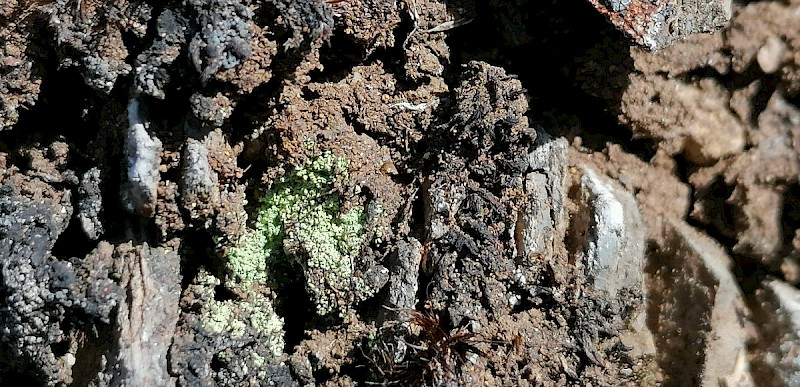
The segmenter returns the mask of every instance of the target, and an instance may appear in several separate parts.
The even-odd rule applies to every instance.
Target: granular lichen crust
[[[51,252],[59,237],[66,229],[73,212],[70,190],[56,190],[37,179],[17,174],[7,174],[5,170],[0,179],[4,183],[0,187],[0,360],[0,375],[16,374],[27,378],[35,385],[66,385],[73,380],[73,366],[79,346],[74,327],[83,324],[108,324],[117,304],[119,289],[109,278],[109,262],[93,252],[83,259],[59,260]],[[21,186],[34,189],[38,192],[33,195]]]
[[[87,86],[102,94],[109,94],[114,87],[119,77],[128,75],[132,67],[126,61],[130,53],[125,43],[126,35],[141,37],[145,35],[151,8],[145,1],[117,1],[110,5],[105,2],[93,0],[83,0],[76,2],[68,0],[58,0],[53,2],[53,6],[50,10],[50,28],[56,32],[57,50],[62,66],[78,68]]]
[[[244,285],[256,283],[266,284],[270,277],[269,272],[270,266],[287,259],[301,267],[305,278],[306,289],[315,304],[317,314],[321,316],[336,312],[342,315],[355,303],[373,295],[376,290],[357,274],[355,261],[364,239],[366,217],[362,207],[356,206],[346,210],[341,207],[339,196],[332,192],[336,182],[347,177],[348,161],[328,153],[310,160],[275,183],[260,201],[253,230],[246,231],[237,244],[226,254],[226,266],[231,280],[235,283]]]
[[[202,326],[213,334],[225,334],[237,339],[244,337],[248,330],[252,330],[255,336],[263,338],[262,343],[266,343],[268,348],[276,358],[280,356],[284,348],[283,331],[283,320],[275,314],[272,304],[267,298],[259,295],[250,302],[228,300],[224,301],[210,300],[204,307]]]
[[[277,315],[273,307],[273,295],[268,291],[260,292],[252,291],[232,299],[219,300],[215,290],[221,281],[202,267],[185,291],[181,304],[184,311],[170,349],[169,361],[171,373],[178,376],[178,386],[215,385],[223,386],[262,385],[292,385],[292,379],[283,360],[284,343],[284,320]],[[214,368],[208,364],[218,364]]]
[[[208,81],[219,69],[231,69],[251,55],[251,48],[248,42],[251,38],[250,21],[253,15],[252,11],[240,2],[229,0],[192,0],[188,2],[198,13],[196,20],[201,29],[193,36],[189,44],[189,51],[191,59],[203,82]]]

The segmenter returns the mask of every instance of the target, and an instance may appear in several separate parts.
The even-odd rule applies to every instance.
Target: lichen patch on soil
[[[722,319],[740,339],[755,380],[769,385],[783,378],[770,361],[764,305],[781,304],[769,291],[800,286],[800,38],[798,1],[735,2],[731,22],[715,32],[687,36],[655,53],[636,46],[588,1],[554,1],[196,0],[52,1],[11,0],[0,7],[0,317],[0,382],[23,376],[39,385],[262,385],[677,385],[719,382],[726,371],[713,368]],[[608,279],[607,255],[636,267],[632,278]]]

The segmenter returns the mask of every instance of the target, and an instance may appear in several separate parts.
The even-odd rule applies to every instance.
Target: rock
[[[796,288],[778,280],[771,280],[763,283],[763,288],[756,292],[757,303],[754,312],[754,321],[757,322],[759,337],[754,346],[753,354],[753,372],[757,379],[765,385],[782,386],[795,386],[800,385],[800,291]]]
[[[584,209],[578,218],[588,221],[581,225],[579,221],[572,224],[577,226],[584,229],[585,245],[583,264],[587,267],[596,289],[606,292],[613,297],[624,288],[639,292],[643,291],[644,228],[639,210],[632,195],[606,178],[602,178],[590,168],[584,167],[580,183],[582,202]]]
[[[795,191],[800,173],[800,157],[794,139],[800,137],[800,111],[783,97],[780,92],[773,92],[764,111],[758,115],[758,129],[748,131],[748,149],[711,167],[696,169],[688,179],[694,188],[695,201],[691,216],[694,220],[710,226],[717,233],[736,242],[732,250],[734,254],[744,256],[768,267],[772,270],[778,270],[782,260],[792,248],[790,241],[797,228],[794,215],[798,206]]]
[[[95,167],[83,174],[80,181],[80,185],[78,189],[78,212],[77,217],[86,236],[93,240],[97,240],[104,231],[104,227],[100,215],[103,210],[100,170]]]
[[[446,182],[440,179],[436,179],[429,182],[423,186],[423,196],[425,201],[426,217],[429,221],[428,228],[429,237],[432,239],[439,239],[447,235],[451,228],[449,220],[454,218],[458,210],[466,196],[465,187],[457,184],[448,186]]]
[[[518,254],[527,257],[540,255],[551,256],[555,254],[557,249],[564,237],[567,225],[564,201],[566,197],[565,189],[568,145],[566,140],[562,138],[551,138],[542,133],[536,141],[542,143],[528,155],[528,162],[532,171],[526,176],[525,189],[529,196],[524,214],[517,222],[514,233],[517,237],[517,246]]]
[[[70,260],[70,265],[75,274],[75,283],[70,288],[71,293],[69,299],[73,307],[105,324],[109,324],[116,311],[117,301],[124,295],[120,287],[112,278],[116,273],[112,273],[114,266],[114,246],[102,240],[93,251],[81,258],[74,258]]]
[[[175,383],[175,379],[168,371],[167,354],[173,339],[179,314],[178,303],[181,291],[180,257],[177,253],[161,248],[150,248],[146,245],[136,247],[129,244],[117,247],[121,256],[117,258],[122,278],[122,285],[126,290],[127,297],[121,301],[116,322],[120,329],[118,343],[118,364],[108,363],[115,368],[111,385],[150,386],[161,386]]]
[[[610,144],[605,151],[586,153],[572,147],[569,152],[569,165],[579,165],[593,169],[600,175],[604,175],[617,182],[627,191],[635,194],[635,199],[641,213],[643,225],[648,239],[657,239],[661,225],[666,218],[684,218],[688,214],[691,203],[690,197],[691,193],[690,188],[676,177],[673,173],[653,162],[647,162],[636,156],[623,150],[619,145]]]
[[[792,73],[799,63],[796,55],[800,33],[797,28],[789,28],[785,26],[796,26],[800,18],[800,8],[796,2],[786,1],[784,2],[758,2],[742,7],[725,32],[728,43],[733,69],[740,73],[745,71],[749,66],[756,64],[766,73],[773,73],[791,85],[795,80]]]
[[[587,269],[588,276],[593,282],[593,288],[610,299],[622,305],[630,311],[625,318],[625,331],[620,333],[620,338],[634,356],[654,355],[656,351],[652,335],[646,325],[646,304],[647,298],[644,279],[644,263],[645,229],[637,204],[632,194],[617,184],[586,166],[582,166],[583,175],[580,180],[580,198],[577,213],[572,215],[573,220],[570,231],[571,237],[579,239],[582,244],[577,254],[582,257],[582,263]]]
[[[755,386],[746,352],[744,349],[740,349],[736,356],[736,362],[735,367],[729,375],[727,375],[720,379],[720,387],[751,387]]]
[[[665,47],[675,41],[695,33],[712,31],[724,25],[732,17],[731,0],[685,0],[681,1],[667,0],[644,1],[640,0],[588,0],[599,12],[606,16],[615,26],[629,36],[634,42],[651,50],[658,50]]]
[[[4,74],[0,80],[0,131],[12,128],[17,123],[21,112],[34,106],[39,96],[43,74],[36,68],[42,66],[43,55],[37,55],[33,49],[31,34],[46,34],[48,29],[34,28],[29,23],[34,17],[16,17],[20,20],[14,23],[3,23],[3,44],[0,50],[0,71]],[[0,7],[0,17],[10,21],[26,7],[25,2],[4,2]],[[34,7],[30,9],[36,13],[42,12]]]
[[[0,328],[0,352],[5,359],[0,368],[0,374],[12,373],[28,376],[32,384],[49,386],[67,384],[84,385],[77,370],[73,375],[72,365],[78,363],[76,369],[92,368],[96,363],[87,361],[90,353],[98,352],[108,337],[97,334],[87,334],[85,330],[108,326],[117,303],[119,288],[110,278],[111,254],[102,254],[109,244],[101,242],[96,250],[85,257],[66,260],[57,259],[50,253],[67,228],[73,211],[70,190],[59,190],[38,180],[17,174],[9,177],[0,189]],[[19,192],[19,185],[26,188]]]
[[[212,96],[206,96],[199,93],[193,94],[190,98],[191,109],[193,116],[205,124],[215,127],[221,127],[225,120],[230,118],[234,108],[231,99],[219,92]]]
[[[397,252],[392,263],[389,267],[390,272],[389,285],[389,293],[385,303],[386,306],[393,309],[408,308],[414,308],[417,301],[416,297],[418,289],[419,268],[422,258],[422,245],[417,239],[410,238],[407,240],[400,240],[397,244]],[[384,320],[395,319],[400,315],[399,311],[385,309],[381,311]]]
[[[745,349],[751,324],[737,283],[730,270],[731,260],[720,246],[682,221],[668,220],[664,223],[662,239],[655,241],[655,246],[649,257],[648,271],[653,277],[649,291],[648,324],[653,330],[659,352],[656,358],[666,377],[665,384],[715,386],[746,367],[736,355]]]
[[[61,62],[66,67],[76,67],[80,72],[87,86],[104,95],[109,95],[120,77],[128,75],[133,68],[126,61],[129,54],[126,38],[143,38],[147,30],[148,20],[152,11],[152,7],[137,1],[121,1],[114,6],[114,12],[107,12],[100,2],[95,3],[89,0],[83,3],[55,2],[50,10],[49,29],[55,31],[57,53]]]
[[[156,28],[157,34],[150,46],[137,56],[134,69],[134,87],[138,93],[163,100],[166,96],[165,87],[174,79],[169,68],[177,59],[183,47],[187,44],[189,28],[189,22],[183,15],[170,9],[165,9],[157,18]]]
[[[770,36],[762,47],[758,51],[756,56],[757,62],[762,70],[763,71],[768,74],[773,73],[779,69],[785,53],[787,49],[787,47],[780,37],[774,36]]]
[[[194,219],[205,219],[205,223],[211,223],[215,209],[220,199],[220,194],[218,186],[219,181],[217,173],[212,170],[209,163],[208,150],[203,142],[189,137],[184,148],[183,163],[181,204],[190,216]]]
[[[252,37],[251,22],[253,11],[238,1],[232,0],[189,0],[186,5],[195,9],[197,16],[196,20],[202,28],[193,35],[188,46],[189,56],[201,79],[204,84],[221,69],[229,70],[237,66],[253,53],[249,43]]]
[[[287,365],[283,361],[284,338],[283,319],[276,315],[269,296],[255,292],[232,299],[218,300],[221,281],[202,268],[186,288],[179,303],[183,311],[173,337],[168,358],[170,374],[176,376],[178,386],[237,385],[290,386],[296,385]]]
[[[139,110],[139,102],[133,98],[128,105],[128,122],[129,126],[125,136],[124,152],[127,162],[127,179],[120,192],[122,203],[129,212],[149,217],[153,215],[155,209],[158,183],[160,179],[159,168],[161,161],[162,144],[160,140],[148,133],[149,122],[144,121]]]
[[[15,372],[30,376],[40,385],[56,386],[58,382],[71,383],[72,371],[64,365],[64,354],[58,355],[53,350],[65,333],[62,325],[68,311],[63,300],[68,300],[69,288],[74,285],[75,275],[67,264],[54,265],[55,261],[50,253],[59,235],[66,229],[72,210],[68,193],[62,196],[61,201],[48,198],[36,200],[23,196],[7,182],[0,189],[0,328],[0,352],[8,363],[1,365],[2,373]]]

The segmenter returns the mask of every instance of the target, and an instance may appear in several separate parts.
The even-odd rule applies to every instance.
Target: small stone
[[[767,74],[773,73],[779,69],[785,52],[787,48],[786,45],[781,38],[773,35],[768,38],[766,42],[758,51],[756,58],[759,65],[763,72]]]

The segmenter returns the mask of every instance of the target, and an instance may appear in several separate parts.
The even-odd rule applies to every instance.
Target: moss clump
[[[325,315],[335,311],[343,314],[355,303],[375,293],[355,273],[354,263],[363,241],[366,221],[363,209],[358,206],[342,212],[339,196],[332,192],[337,180],[347,179],[348,160],[326,153],[310,160],[275,183],[260,201],[253,230],[246,231],[235,248],[228,250],[226,266],[233,280],[240,284],[265,283],[269,277],[269,268],[281,260],[291,259],[302,267],[308,292],[315,303],[317,314]]]

